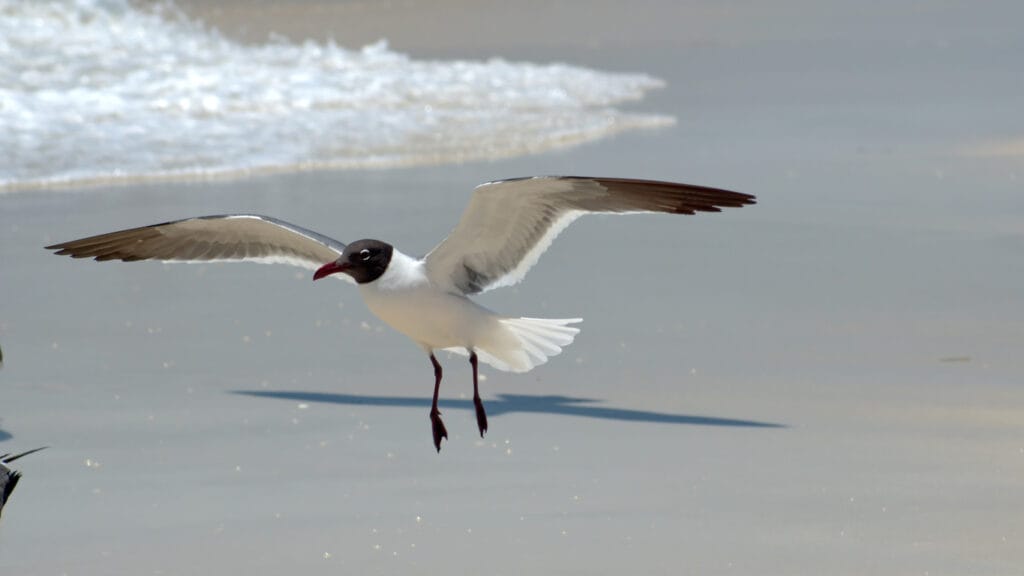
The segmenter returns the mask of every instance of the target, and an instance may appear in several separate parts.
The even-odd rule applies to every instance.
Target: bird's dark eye
[[[364,249],[359,252],[360,256],[363,261],[369,260],[369,259],[371,255],[370,251],[368,249]]]

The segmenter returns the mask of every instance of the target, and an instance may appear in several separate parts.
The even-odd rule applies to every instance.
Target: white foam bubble
[[[646,91],[662,86],[661,80],[642,74],[614,74],[560,64],[541,65],[501,61],[420,61],[390,50],[384,41],[353,51],[329,43],[274,41],[254,46],[238,44],[167,5],[143,10],[123,0],[0,1],[0,163],[0,191],[70,183],[232,174],[240,172],[328,167],[359,168],[457,162],[513,156],[573,145],[630,129],[663,126],[674,120],[665,116],[625,113],[613,107],[618,103],[641,98]]]

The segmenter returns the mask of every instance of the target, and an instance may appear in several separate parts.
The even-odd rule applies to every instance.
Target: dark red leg
[[[440,451],[442,438],[447,439],[447,431],[440,417],[440,412],[438,408],[439,389],[442,377],[442,368],[432,352],[429,356],[434,368],[435,383],[432,406],[430,414],[431,419],[434,444],[438,452]]]
[[[475,351],[470,351],[470,362],[472,366],[473,376],[473,390],[474,394],[473,398],[478,426],[482,439],[488,428],[487,418],[482,401],[479,394],[478,387],[478,359]]]

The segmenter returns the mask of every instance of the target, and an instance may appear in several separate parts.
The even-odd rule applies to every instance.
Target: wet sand
[[[563,152],[487,163],[401,170],[303,173],[239,180],[11,194],[0,197],[0,255],[3,267],[0,309],[0,452],[53,446],[20,466],[25,476],[0,522],[0,573],[7,574],[463,574],[1008,574],[1024,566],[1024,444],[1024,323],[1024,225],[1020,155],[967,153],[1020,138],[1017,17],[976,14],[971,5],[939,11],[896,5],[890,15],[784,5],[768,15],[739,5],[714,11],[665,2],[637,10],[605,5],[582,17],[577,3],[534,6],[543,40],[517,40],[515,19],[487,34],[472,32],[477,12],[455,3],[438,5],[435,21],[460,23],[443,36],[406,24],[411,2],[362,21],[309,16],[319,3],[295,2],[287,25],[336,36],[393,18],[392,46],[428,56],[506,56],[646,72],[668,80],[668,88],[635,106],[678,117],[672,129],[628,134]],[[475,183],[543,172],[668,178],[756,193],[758,206],[698,217],[592,217],[573,224],[520,286],[484,295],[482,303],[510,314],[585,318],[579,338],[561,356],[523,376],[485,370],[484,395],[492,417],[489,437],[477,438],[470,403],[469,367],[462,357],[444,358],[443,408],[451,438],[439,455],[432,451],[428,418],[431,368],[419,349],[372,318],[350,285],[311,281],[305,272],[281,267],[91,263],[53,257],[41,246],[89,234],[196,214],[248,211],[271,214],[346,240],[369,236],[389,239],[409,253],[424,253],[453,226]],[[190,2],[185,7],[234,34],[240,15]],[[622,31],[614,24],[640,20],[661,26]],[[869,41],[844,31],[871,30]]]

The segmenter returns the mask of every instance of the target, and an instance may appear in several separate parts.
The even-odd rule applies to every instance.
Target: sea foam
[[[485,61],[425,61],[392,51],[384,40],[354,51],[329,43],[297,43],[278,38],[254,46],[236,42],[167,4],[143,9],[123,0],[0,1],[0,191],[84,183],[243,174],[251,172],[319,168],[376,168],[495,159],[570,146],[626,130],[671,125],[672,117],[622,112],[614,105],[639,98],[663,82],[648,75],[608,73],[564,64],[539,65],[494,59]]]

